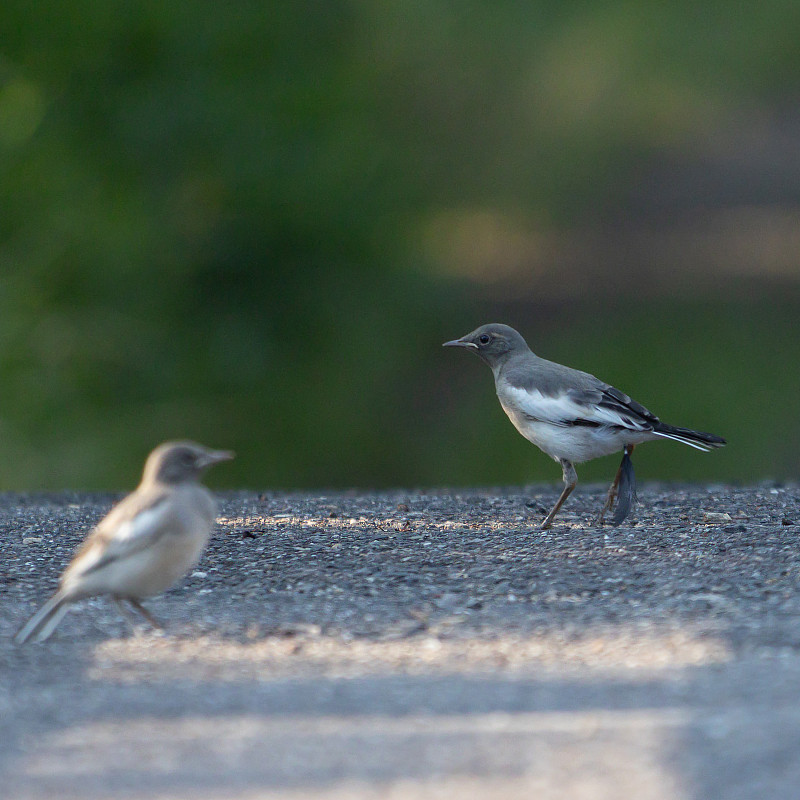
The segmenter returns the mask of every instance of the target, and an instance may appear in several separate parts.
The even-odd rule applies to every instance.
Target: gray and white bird
[[[59,589],[16,634],[15,641],[20,644],[30,640],[39,642],[48,638],[73,603],[92,596],[111,595],[124,615],[129,615],[125,603],[157,627],[161,626],[142,605],[141,599],[165,591],[198,562],[209,540],[216,518],[216,506],[212,493],[198,482],[202,474],[211,465],[234,458],[233,452],[212,450],[187,441],[163,443],[148,456],[140,485],[110,511],[91,532],[61,576]]]
[[[671,439],[703,451],[726,445],[725,439],[711,434],[665,424],[647,409],[620,391],[590,374],[548,361],[534,354],[520,334],[508,325],[494,323],[481,326],[462,338],[444,343],[444,347],[462,347],[475,352],[492,370],[498,397],[504,411],[520,433],[561,465],[565,488],[540,528],[547,529],[578,482],[574,464],[623,450],[623,458],[598,519],[602,523],[605,513],[617,502],[613,523],[618,525],[627,517],[635,498],[634,474],[630,455],[637,444],[662,438]]]

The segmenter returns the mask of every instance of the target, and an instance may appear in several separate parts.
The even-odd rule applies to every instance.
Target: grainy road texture
[[[604,493],[600,486],[580,489],[552,530],[542,533],[535,528],[559,487],[457,492],[225,495],[216,536],[193,576],[148,605],[167,625],[169,634],[129,629],[109,600],[96,599],[74,608],[48,643],[18,648],[10,641],[13,632],[54,587],[58,574],[87,528],[107,511],[114,497],[78,495],[0,495],[2,613],[0,621],[0,789],[3,798],[143,798],[387,798],[600,799],[793,798],[800,796],[800,493],[798,485],[745,488],[645,486],[627,526],[598,529],[589,523]]]

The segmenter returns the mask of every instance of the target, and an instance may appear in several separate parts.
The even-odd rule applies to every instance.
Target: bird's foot
[[[609,497],[604,505],[600,511],[594,519],[594,525],[599,527],[603,527],[605,523],[605,514],[613,508],[615,498]]]
[[[618,499],[618,488],[616,480],[612,485],[608,492],[606,500],[603,506],[594,521],[594,524],[599,527],[605,526],[605,516],[607,512],[611,511]]]

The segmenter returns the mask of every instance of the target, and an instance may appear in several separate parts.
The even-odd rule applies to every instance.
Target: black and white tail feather
[[[706,452],[723,446],[727,443],[724,438],[705,432],[669,425],[662,422],[644,407],[610,386],[603,394],[613,401],[606,406],[619,411],[621,407],[634,413],[638,423],[644,427],[649,427],[653,434],[687,445],[702,452]],[[616,504],[611,524],[618,526],[626,519],[637,500],[635,477],[631,456],[632,450],[625,448],[619,471],[619,481],[616,498]]]
[[[653,433],[659,436],[673,440],[687,445],[704,452],[724,446],[727,442],[724,438],[708,433],[668,425],[659,422],[653,429]]]

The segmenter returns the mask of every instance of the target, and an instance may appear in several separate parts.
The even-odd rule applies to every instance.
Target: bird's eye
[[[480,343],[485,345],[489,343],[491,337],[487,334],[484,334],[479,337],[479,341]]]

